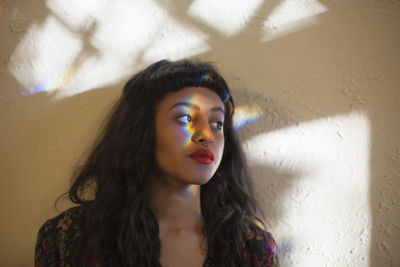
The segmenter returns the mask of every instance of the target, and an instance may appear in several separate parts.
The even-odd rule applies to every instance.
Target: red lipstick
[[[214,159],[214,155],[213,154],[210,150],[206,149],[199,149],[197,150],[188,156],[199,163],[204,164],[211,164]]]

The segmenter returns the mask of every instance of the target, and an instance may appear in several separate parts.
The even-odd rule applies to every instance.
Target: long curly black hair
[[[218,266],[247,266],[241,243],[245,234],[256,231],[255,221],[260,210],[255,200],[245,158],[233,128],[234,103],[227,84],[211,64],[195,60],[167,61],[163,60],[155,63],[135,75],[126,83],[121,96],[109,116],[102,132],[91,149],[85,162],[75,170],[69,196],[72,202],[85,206],[81,243],[76,256],[78,261],[103,266],[139,266],[148,267],[161,266],[159,260],[161,247],[158,224],[149,204],[148,188],[150,179],[149,175],[156,166],[154,153],[155,149],[155,125],[156,105],[169,93],[188,87],[206,87],[218,94],[225,106],[224,136],[225,142],[223,156],[219,167],[209,182],[201,186],[200,194],[202,215],[205,221],[203,232],[208,243],[208,254]]]

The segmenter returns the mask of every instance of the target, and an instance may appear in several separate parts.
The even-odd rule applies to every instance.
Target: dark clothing
[[[81,234],[81,228],[84,209],[81,205],[69,209],[54,218],[47,221],[39,230],[37,242],[35,250],[35,267],[45,267],[52,266],[56,267],[70,266],[82,266],[73,261],[72,249],[77,245]],[[260,228],[257,233],[247,237],[242,241],[242,245],[245,256],[248,263],[252,263],[250,266],[262,267],[260,266],[277,266],[277,250],[276,245],[271,235]],[[203,267],[216,267],[211,257],[207,256]]]

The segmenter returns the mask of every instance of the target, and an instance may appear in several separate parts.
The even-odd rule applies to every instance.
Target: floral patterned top
[[[74,262],[71,254],[72,249],[79,239],[81,231],[82,214],[85,209],[81,206],[68,209],[56,217],[47,221],[39,230],[35,251],[35,267],[48,267],[52,266],[62,267],[83,266]],[[247,237],[242,241],[242,245],[246,260],[250,266],[259,267],[278,266],[277,251],[276,244],[271,235],[271,234],[259,228],[257,233]],[[217,267],[212,258],[207,254],[203,267]]]

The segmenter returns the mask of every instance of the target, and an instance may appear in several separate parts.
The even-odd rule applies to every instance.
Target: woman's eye
[[[214,121],[216,122],[212,122],[211,124],[215,129],[222,130],[223,126],[223,122],[221,121]]]
[[[186,125],[192,122],[193,120],[192,116],[188,114],[184,114],[186,115],[182,115],[177,118],[179,122],[184,123],[182,124]]]

